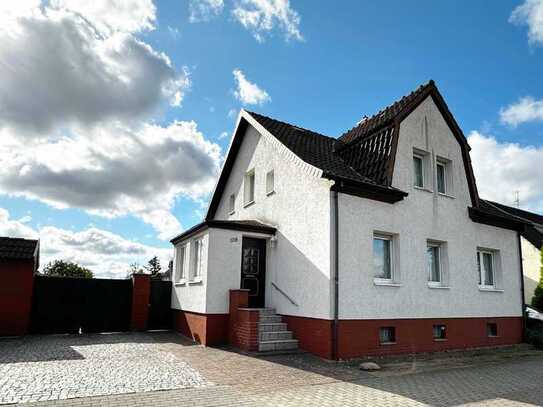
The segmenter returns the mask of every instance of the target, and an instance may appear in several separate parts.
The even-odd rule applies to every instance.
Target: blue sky
[[[6,169],[0,171],[0,233],[41,238],[46,260],[64,256],[87,265],[103,276],[121,276],[131,261],[145,262],[155,252],[166,262],[170,252],[168,237],[201,221],[240,108],[246,108],[335,137],[354,125],[364,115],[371,115],[430,79],[434,79],[473,148],[472,155],[481,196],[512,204],[518,189],[522,207],[543,213],[543,183],[539,164],[543,155],[543,0],[486,2],[382,1],[222,0],[97,2],[93,7],[82,1],[26,0],[0,6],[8,24],[0,31],[0,70],[4,83],[0,85],[0,148]],[[53,49],[44,37],[59,39]],[[46,69],[31,69],[31,63]]]

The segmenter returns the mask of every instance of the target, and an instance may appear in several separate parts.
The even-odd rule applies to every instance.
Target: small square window
[[[396,338],[395,327],[381,327],[379,331],[379,336],[380,344],[392,344],[396,342]]]
[[[379,279],[392,280],[392,239],[390,236],[374,235],[373,242],[373,257],[374,277]]]
[[[498,331],[497,324],[495,323],[488,323],[487,326],[487,336],[490,337],[497,337],[498,335]]]
[[[266,175],[266,194],[269,195],[275,192],[274,185],[274,170],[270,170]]]
[[[437,325],[433,325],[433,339],[436,340],[443,340],[447,339],[446,332],[446,326],[444,325],[439,324]]]
[[[229,214],[233,214],[235,211],[235,194],[231,194],[229,198]]]
[[[427,263],[428,281],[434,283],[440,283],[442,279],[441,278],[441,252],[439,244],[432,243],[428,243],[427,248]]]
[[[247,205],[253,203],[255,199],[255,171],[253,170],[248,172],[245,176],[244,185],[244,204]]]
[[[413,157],[414,175],[414,185],[417,187],[423,188],[424,186],[424,160],[422,156],[418,155],[414,155]]]

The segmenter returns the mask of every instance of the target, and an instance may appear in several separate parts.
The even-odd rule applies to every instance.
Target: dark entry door
[[[171,307],[171,297],[172,283],[169,281],[151,280],[150,304],[149,313],[148,328],[149,330],[170,329],[172,320]]]
[[[256,308],[264,307],[265,301],[265,276],[266,254],[266,241],[262,239],[250,238],[244,237],[242,243],[241,276],[241,288],[245,289],[249,289],[249,307]]]

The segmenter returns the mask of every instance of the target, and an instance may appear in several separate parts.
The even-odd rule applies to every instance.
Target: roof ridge
[[[340,140],[349,133],[358,128],[369,123],[382,119],[383,115],[385,118],[389,112],[395,107],[398,106],[407,99],[414,98],[418,94],[419,94],[425,89],[432,86],[435,86],[435,82],[432,78],[429,81],[420,85],[415,89],[410,92],[409,94],[405,95],[386,106],[371,116],[367,118],[363,121],[358,123],[343,133],[337,138]],[[402,110],[408,106],[406,105],[400,110]]]
[[[305,131],[316,134],[323,137],[336,141],[340,141],[339,139],[329,136],[323,134],[310,129],[305,128],[296,124],[290,123],[280,120],[274,118],[260,113],[254,112],[247,110],[244,109],[246,112],[252,115],[256,115],[279,123],[293,127],[295,127],[304,131]]]

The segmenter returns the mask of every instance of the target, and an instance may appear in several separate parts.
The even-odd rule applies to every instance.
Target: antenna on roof
[[[515,197],[516,197],[514,202],[517,208],[520,208],[520,199],[519,197],[520,191],[518,190],[513,191],[515,192]]]

